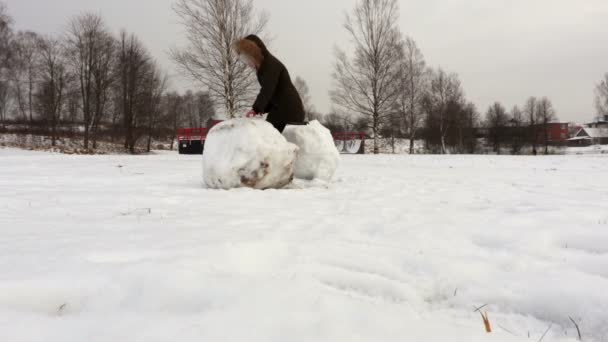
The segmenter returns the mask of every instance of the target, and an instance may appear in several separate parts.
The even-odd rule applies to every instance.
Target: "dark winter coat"
[[[252,107],[255,112],[259,114],[268,113],[267,121],[271,123],[281,132],[286,124],[300,124],[304,122],[305,118],[305,114],[302,101],[298,93],[291,80],[289,73],[283,64],[268,51],[264,43],[256,35],[251,35],[243,39],[256,44],[238,44],[242,47],[239,52],[247,54],[256,61],[258,67],[257,72],[257,76],[261,89]],[[259,51],[247,51],[255,48],[259,48]]]

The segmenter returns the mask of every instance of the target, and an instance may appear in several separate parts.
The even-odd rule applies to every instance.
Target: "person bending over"
[[[304,124],[305,114],[302,101],[299,94],[293,84],[286,68],[277,58],[270,53],[260,38],[255,35],[251,35],[239,40],[234,45],[234,49],[240,59],[250,67],[256,70],[257,78],[261,88],[251,110],[247,113],[247,117],[269,113],[266,120],[270,123],[278,130],[282,132],[287,124],[299,125]]]

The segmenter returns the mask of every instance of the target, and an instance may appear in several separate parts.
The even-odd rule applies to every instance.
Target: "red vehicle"
[[[365,144],[366,134],[361,132],[337,132],[332,134],[337,148],[340,153],[351,154],[365,154]]]
[[[177,136],[179,149],[179,154],[202,154],[204,149],[204,145],[207,135],[211,128],[222,121],[220,120],[208,120],[206,128],[179,128],[177,132]]]

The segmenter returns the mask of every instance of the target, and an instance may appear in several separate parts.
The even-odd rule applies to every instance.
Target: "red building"
[[[544,130],[546,129],[549,144],[566,144],[570,136],[569,127],[569,123],[550,123],[546,125],[538,125],[537,127],[538,137],[537,141],[540,143],[544,143],[545,138],[545,134]]]

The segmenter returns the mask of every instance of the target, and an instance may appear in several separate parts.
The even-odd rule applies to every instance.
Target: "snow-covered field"
[[[577,341],[577,332],[569,316],[579,325],[584,341],[608,341],[608,155],[587,155],[536,157],[474,156],[345,156],[333,184],[299,182],[287,190],[256,191],[252,190],[217,191],[201,188],[201,156],[181,156],[169,153],[143,156],[78,156],[0,149],[0,341],[316,341],[539,341],[546,331],[543,341]],[[480,313],[473,310],[485,304],[493,334],[486,334]]]

